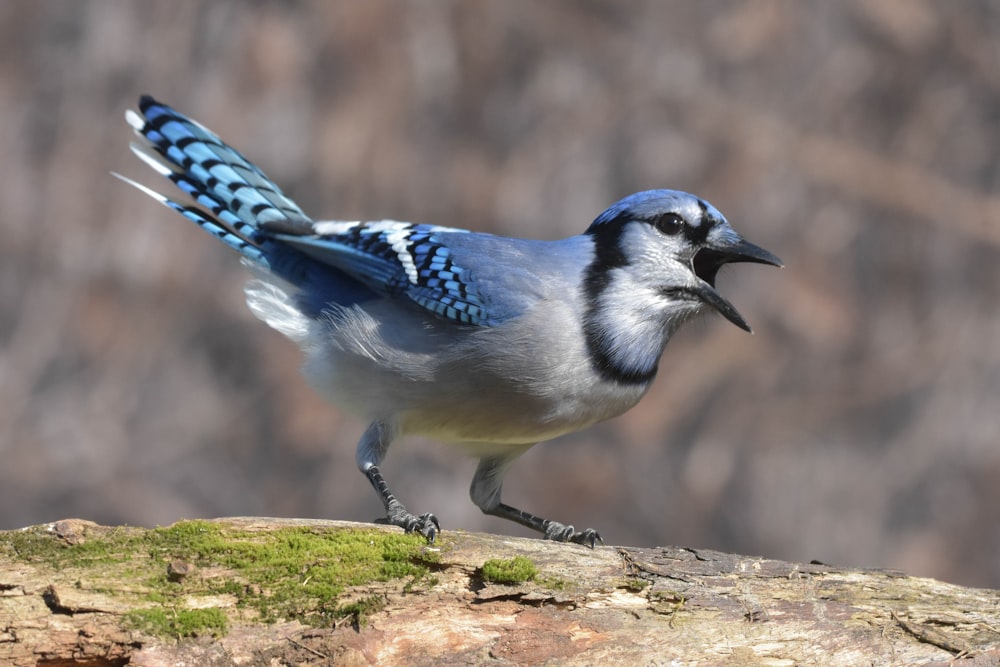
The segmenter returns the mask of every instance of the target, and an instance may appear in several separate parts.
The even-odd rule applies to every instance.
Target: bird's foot
[[[440,529],[439,521],[433,513],[426,513],[419,516],[413,515],[400,505],[398,508],[394,508],[385,519],[386,523],[400,527],[407,533],[418,533],[424,536],[428,543],[433,543]]]
[[[545,539],[562,542],[570,542],[587,546],[593,549],[598,541],[603,545],[604,541],[596,530],[589,528],[579,532],[571,525],[568,526],[554,521],[547,521],[544,530]]]

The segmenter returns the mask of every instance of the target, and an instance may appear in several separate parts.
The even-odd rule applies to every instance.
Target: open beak
[[[753,333],[751,327],[731,303],[719,294],[715,287],[715,280],[719,269],[726,263],[749,262],[783,267],[783,263],[778,257],[766,250],[740,238],[738,242],[712,247],[703,248],[696,254],[692,262],[693,271],[700,280],[692,292],[707,304],[713,307],[729,321],[743,330]]]
[[[766,264],[778,267],[783,269],[783,263],[777,256],[762,248],[745,240],[741,240],[737,243],[723,247],[714,248],[714,251],[720,255],[726,258],[724,263],[748,262]]]

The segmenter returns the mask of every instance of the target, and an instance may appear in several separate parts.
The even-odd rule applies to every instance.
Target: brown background
[[[545,239],[576,233],[614,199],[649,186],[687,189],[709,199],[748,237],[783,257],[785,271],[739,265],[721,276],[721,288],[757,329],[752,338],[716,316],[687,327],[668,347],[660,377],[642,404],[623,418],[533,449],[512,468],[504,498],[544,515],[598,528],[611,544],[683,544],[788,559],[897,568],[966,584],[1000,587],[1000,141],[1000,11],[990,2],[618,2],[151,2],[67,1],[0,3],[0,529],[72,516],[153,526],[188,517],[247,514],[373,519],[382,508],[354,464],[353,448],[363,426],[324,405],[298,377],[298,350],[250,316],[242,299],[243,270],[221,245],[108,176],[110,169],[162,186],[128,151],[123,111],[146,91],[197,117],[256,161],[317,218],[398,218]],[[474,464],[431,442],[412,441],[395,447],[384,469],[398,494],[417,512],[436,511],[444,527],[519,533],[512,524],[482,517],[465,495]]]

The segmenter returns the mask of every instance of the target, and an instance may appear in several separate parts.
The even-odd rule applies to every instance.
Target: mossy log
[[[967,588],[886,571],[845,569],[816,563],[798,564],[685,548],[586,547],[510,537],[447,531],[432,546],[390,527],[331,521],[237,518],[179,523],[167,528],[105,527],[76,519],[0,533],[0,665],[287,665],[610,664],[641,665],[823,665],[1000,664],[1000,591]]]

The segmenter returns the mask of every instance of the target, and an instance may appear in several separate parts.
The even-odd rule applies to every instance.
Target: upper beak
[[[718,247],[714,248],[715,252],[719,253],[724,263],[749,262],[765,264],[783,268],[784,264],[776,255],[760,247],[745,240],[741,239],[738,243],[722,247]]]
[[[719,268],[725,263],[751,262],[783,267],[783,263],[776,255],[741,238],[738,242],[701,249],[696,255],[692,265],[699,280],[695,293],[706,303],[714,308],[733,324],[746,331],[752,333],[752,329],[735,307],[714,288],[715,277]]]

